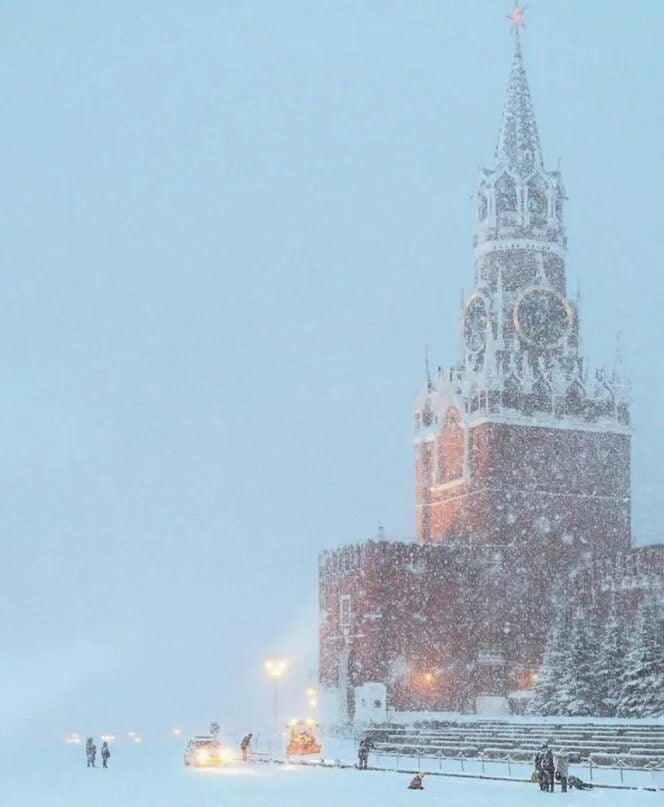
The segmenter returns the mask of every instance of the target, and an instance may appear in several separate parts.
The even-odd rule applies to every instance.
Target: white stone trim
[[[538,239],[529,239],[516,238],[507,240],[483,240],[474,247],[474,254],[476,259],[483,257],[492,252],[502,252],[510,250],[515,250],[524,249],[536,251],[547,251],[555,255],[564,261],[566,257],[566,250],[557,243]]]
[[[466,421],[465,426],[470,429],[486,423],[493,423],[499,425],[515,425],[536,428],[586,432],[619,434],[631,436],[632,430],[630,426],[610,421],[600,421],[595,423],[566,419],[556,419],[552,417],[538,419],[517,414],[513,415],[504,409],[503,412],[494,414],[488,413],[482,414]]]

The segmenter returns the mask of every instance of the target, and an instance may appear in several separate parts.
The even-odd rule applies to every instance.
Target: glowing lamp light
[[[196,758],[199,763],[204,764],[209,761],[210,756],[209,752],[205,749],[201,749],[197,751]]]
[[[132,731],[128,731],[127,737],[128,736],[129,738],[133,738],[136,736],[136,732]]]
[[[264,666],[269,677],[276,680],[282,677],[287,668],[287,663],[284,658],[270,657],[265,661]]]
[[[141,744],[143,740],[143,739],[141,736],[134,734],[133,738],[132,738],[134,743],[137,744]]]
[[[79,735],[75,733],[68,736],[65,740],[65,744],[72,745],[79,745],[81,741]]]
[[[102,734],[101,736],[101,740],[107,742],[112,742],[116,739],[115,735],[111,734]]]
[[[177,737],[181,736],[182,732],[182,729],[178,727],[176,727],[172,729],[172,734]]]
[[[428,683],[432,683],[434,679],[434,677],[432,673],[427,671],[424,675],[424,680]]]

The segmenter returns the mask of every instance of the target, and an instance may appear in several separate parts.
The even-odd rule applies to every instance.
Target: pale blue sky
[[[366,2],[28,2],[0,4],[0,359],[3,465],[0,471],[0,661],[3,723],[55,732],[143,729],[181,722],[200,729],[209,715],[236,726],[263,721],[270,699],[260,666],[266,651],[281,650],[292,658],[288,709],[301,712],[307,673],[315,667],[317,554],[324,548],[370,536],[381,519],[390,537],[412,536],[411,406],[422,379],[423,343],[429,342],[434,365],[456,359],[459,288],[472,286],[473,195],[478,165],[493,155],[512,52],[507,22],[510,0]],[[546,164],[561,162],[568,195],[569,284],[582,283],[584,348],[592,361],[610,363],[617,329],[623,332],[625,358],[634,384],[634,524],[639,540],[662,540],[662,334],[663,4],[530,0],[523,45]]]

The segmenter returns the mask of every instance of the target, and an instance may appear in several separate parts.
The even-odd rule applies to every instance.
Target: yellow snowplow
[[[315,730],[317,726],[313,720],[292,720],[288,726],[289,732],[289,741],[287,747],[287,755],[299,755],[318,754],[321,750],[321,745],[317,741],[315,734]]]

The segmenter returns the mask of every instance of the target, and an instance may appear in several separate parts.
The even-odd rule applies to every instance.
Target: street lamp
[[[314,687],[308,687],[306,691],[307,697],[308,705],[310,709],[316,709],[317,705],[317,689]]]
[[[278,731],[278,682],[283,676],[287,667],[287,663],[285,659],[272,656],[265,661],[264,665],[267,675],[273,682],[273,708],[274,734],[277,735]]]

